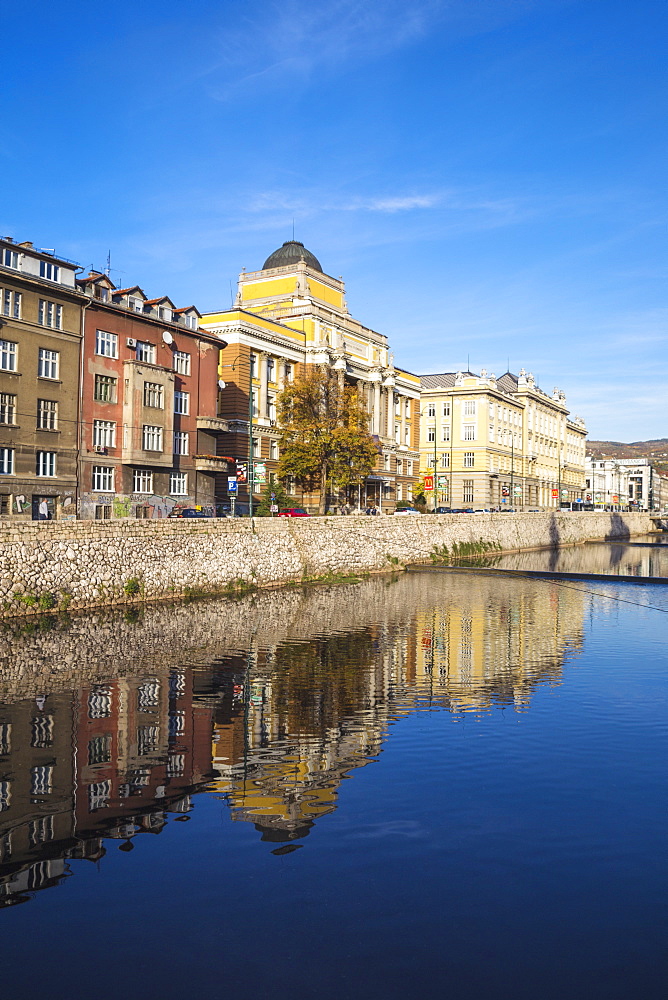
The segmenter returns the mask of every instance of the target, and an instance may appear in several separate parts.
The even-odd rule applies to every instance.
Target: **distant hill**
[[[599,441],[587,440],[586,445],[586,453],[593,458],[631,459],[645,457],[653,460],[653,464],[657,471],[663,474],[668,474],[668,438],[662,438],[652,440],[627,443],[611,441]]]

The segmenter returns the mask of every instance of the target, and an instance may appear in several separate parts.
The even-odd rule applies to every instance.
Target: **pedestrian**
[[[47,500],[44,498],[39,502],[38,513],[39,520],[49,520],[49,510]]]

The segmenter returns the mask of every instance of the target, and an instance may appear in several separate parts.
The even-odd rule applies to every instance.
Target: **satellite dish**
[[[222,390],[225,389],[226,385],[225,381],[219,378],[218,383],[218,388]]]
[[[165,344],[170,345],[173,343],[173,335],[168,331],[163,331],[162,335],[162,339]]]

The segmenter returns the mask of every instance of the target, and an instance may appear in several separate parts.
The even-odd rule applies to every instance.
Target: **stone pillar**
[[[404,445],[406,443],[405,439],[406,435],[406,428],[407,424],[406,419],[406,407],[407,397],[401,396],[399,397],[400,403],[400,418],[401,428],[400,433],[401,439],[400,444]]]
[[[386,436],[389,438],[394,439],[394,425],[395,421],[394,406],[394,391],[392,387],[387,387],[387,423]]]

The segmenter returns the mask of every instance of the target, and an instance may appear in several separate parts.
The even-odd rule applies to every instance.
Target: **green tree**
[[[280,512],[294,505],[293,504],[285,489],[280,482],[266,483],[261,492],[261,498],[256,511],[256,516],[271,516],[270,506],[274,505],[278,506]],[[273,492],[275,499],[271,500]]]
[[[280,431],[279,443],[281,452],[278,470],[280,478],[294,477],[304,489],[319,491],[319,513],[325,514],[328,488],[337,493],[347,486],[361,482],[375,466],[378,449],[368,430],[368,415],[356,387],[345,382],[342,374],[325,367],[310,366],[303,374],[287,385],[277,400]]]

